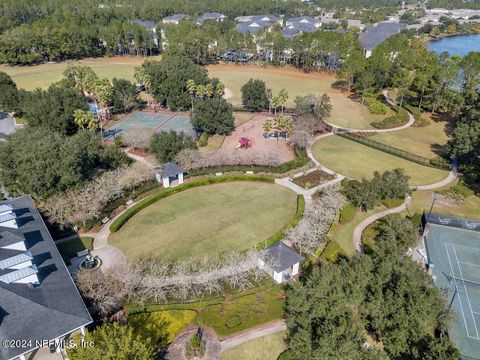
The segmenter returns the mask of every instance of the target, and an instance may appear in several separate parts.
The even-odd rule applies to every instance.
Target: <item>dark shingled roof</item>
[[[285,38],[292,38],[296,35],[300,33],[309,33],[314,32],[319,30],[315,25],[308,23],[293,23],[287,27],[283,30],[283,34]]]
[[[185,172],[184,170],[174,163],[170,162],[168,162],[157,168],[154,170],[163,178],[176,176],[178,175]]]
[[[155,22],[151,21],[147,21],[137,20],[132,22],[135,24],[141,26],[147,29],[152,29],[156,27],[156,26]]]
[[[163,18],[163,21],[180,21],[186,17],[188,15],[184,14],[176,14]]]
[[[272,265],[273,270],[278,273],[304,260],[304,258],[294,250],[281,241],[276,243],[265,249],[264,255],[262,256],[262,260]]]
[[[271,26],[271,24],[264,21],[258,20],[254,20],[245,22],[236,25],[236,30],[241,33],[245,33],[250,32],[248,33],[254,34],[261,30],[265,29],[267,26]]]
[[[0,255],[17,255],[26,252],[1,248],[24,238],[26,247],[33,257],[33,263],[38,269],[38,277],[40,284],[36,286],[28,284],[0,282],[0,342],[5,339],[32,340],[32,348],[11,348],[0,347],[0,359],[11,359],[36,348],[35,340],[52,340],[69,333],[92,322],[90,315],[58,251],[56,246],[39,213],[29,196],[24,196],[2,202],[0,204],[12,204],[17,217],[18,229],[0,227]],[[11,269],[0,270],[0,276],[10,272]]]
[[[396,34],[406,27],[406,24],[392,21],[385,21],[374,25],[367,28],[364,32],[359,35],[360,42],[365,50],[371,51],[377,47],[381,43],[391,36]]]

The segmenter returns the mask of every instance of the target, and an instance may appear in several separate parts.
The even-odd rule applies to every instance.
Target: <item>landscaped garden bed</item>
[[[324,171],[318,169],[297,177],[292,180],[292,182],[301,187],[305,189],[309,189],[334,179],[335,178],[333,175],[329,174]]]

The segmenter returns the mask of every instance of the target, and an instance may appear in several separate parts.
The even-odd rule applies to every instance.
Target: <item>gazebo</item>
[[[290,280],[299,273],[299,265],[304,259],[303,257],[290,247],[283,242],[279,241],[264,250],[259,257],[258,262],[258,266],[270,275],[278,284]]]
[[[163,187],[167,188],[181,184],[184,182],[184,175],[185,171],[174,163],[168,162],[159,167],[155,168],[155,176],[158,182],[163,184]]]

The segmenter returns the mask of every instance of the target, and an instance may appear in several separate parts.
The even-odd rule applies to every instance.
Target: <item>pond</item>
[[[470,34],[454,36],[446,37],[436,40],[431,40],[428,45],[428,49],[431,51],[434,51],[438,53],[448,52],[450,56],[456,55],[465,56],[470,52],[475,51],[480,51],[480,33],[476,34]]]

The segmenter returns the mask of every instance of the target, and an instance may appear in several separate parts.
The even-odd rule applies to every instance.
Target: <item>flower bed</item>
[[[334,179],[334,176],[318,169],[313,171],[295,178],[291,181],[301,187],[307,189],[314,187]]]

